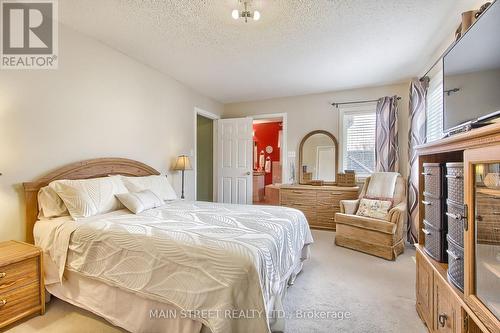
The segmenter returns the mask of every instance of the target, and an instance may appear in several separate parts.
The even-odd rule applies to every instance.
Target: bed
[[[309,246],[313,241],[306,219],[300,211],[283,207],[235,205],[179,200],[167,201],[159,207],[134,214],[124,208],[75,220],[68,215],[48,220],[38,220],[37,192],[58,179],[86,179],[119,175],[137,177],[159,175],[158,171],[142,163],[128,159],[104,158],[80,162],[61,168],[34,182],[24,183],[27,215],[27,239],[44,249],[46,290],[54,296],[99,315],[114,324],[133,332],[173,332],[192,333],[255,332],[284,331],[283,301],[288,286],[292,285],[309,255]]]

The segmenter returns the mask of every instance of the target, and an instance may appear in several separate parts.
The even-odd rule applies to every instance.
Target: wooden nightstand
[[[32,245],[16,241],[8,241],[4,242],[0,242],[0,329],[23,318],[36,313],[43,314],[45,310],[45,297],[43,279],[42,253],[40,249]]]

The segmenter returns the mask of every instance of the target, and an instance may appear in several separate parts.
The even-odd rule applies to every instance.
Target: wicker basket
[[[445,232],[435,228],[424,220],[424,224],[425,228],[423,230],[425,236],[424,251],[430,256],[436,260],[440,262],[447,262],[447,255],[446,250],[447,246],[446,241]]]
[[[424,193],[437,197],[443,197],[446,195],[445,191],[446,189],[444,185],[444,179],[443,164],[437,163],[424,163],[423,166],[424,184],[425,182],[424,189]]]
[[[424,219],[436,229],[441,230],[446,230],[447,225],[444,213],[445,212],[444,207],[444,199],[438,198],[425,194],[424,199],[422,202],[424,205]]]
[[[458,205],[451,201],[447,199],[447,209],[448,233],[448,237],[458,245],[463,247],[464,241],[464,223],[466,223],[464,216],[464,205]]]
[[[337,186],[352,187],[356,186],[356,180],[355,173],[338,173],[337,176]]]
[[[458,288],[463,291],[464,289],[464,262],[463,258],[464,252],[464,248],[458,245],[452,241],[448,235],[448,248],[447,250],[449,262],[448,269],[448,280]]]
[[[464,200],[464,180],[463,178],[464,174],[463,167],[463,163],[447,163],[446,165],[447,171],[446,175],[447,181],[447,191],[448,199],[452,201],[457,204],[463,204]]]

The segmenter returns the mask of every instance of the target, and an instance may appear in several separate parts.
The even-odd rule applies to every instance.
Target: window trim
[[[376,108],[377,102],[368,102],[366,103],[343,106],[339,106],[339,125],[338,123],[339,131],[339,137],[341,142],[339,156],[339,160],[340,165],[339,172],[344,172],[345,168],[345,153],[347,149],[347,139],[345,131],[344,121],[345,115],[357,115],[376,114]],[[371,174],[356,174],[356,182],[364,182]]]

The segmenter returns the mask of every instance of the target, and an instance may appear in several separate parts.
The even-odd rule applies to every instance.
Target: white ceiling
[[[237,7],[238,0],[59,0],[61,22],[171,76],[198,91],[223,103],[314,93],[399,82],[421,73],[440,44],[455,30],[461,12],[475,7],[477,0],[254,0],[254,7],[262,13],[261,21],[245,23],[231,19],[231,10]]]

